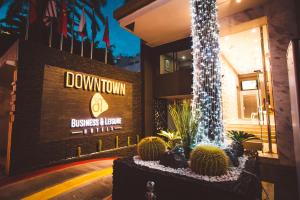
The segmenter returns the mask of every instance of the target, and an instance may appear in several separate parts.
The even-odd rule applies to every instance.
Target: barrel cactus
[[[226,173],[228,169],[228,158],[225,152],[221,149],[217,147],[208,145],[201,145],[197,147],[192,151],[190,160],[191,162],[191,169],[196,173],[201,175],[214,176],[218,176],[222,175]]]
[[[166,150],[166,144],[161,138],[157,137],[146,137],[139,142],[138,147],[137,146],[138,153],[142,160],[151,161],[155,160],[159,160]]]

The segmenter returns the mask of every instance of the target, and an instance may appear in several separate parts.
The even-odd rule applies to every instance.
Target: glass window
[[[191,49],[187,49],[189,50],[185,50],[176,52],[171,52],[164,54],[160,55],[160,74],[172,73],[173,72],[185,69],[189,69],[192,68],[192,58]]]
[[[244,80],[246,81],[241,81],[241,90],[256,90],[258,89],[257,84],[257,80]]]

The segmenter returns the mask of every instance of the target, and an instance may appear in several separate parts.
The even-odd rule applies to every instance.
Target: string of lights
[[[220,50],[219,45],[219,28],[217,22],[217,9],[216,0],[191,0],[192,18],[192,37],[193,43],[192,47],[193,51],[193,98],[192,102],[193,114],[200,117],[198,131],[195,143],[208,143],[222,146],[224,141],[223,134],[224,130],[222,116],[221,93],[221,73],[219,55]]]

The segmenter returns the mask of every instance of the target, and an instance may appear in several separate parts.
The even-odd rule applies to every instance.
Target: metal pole
[[[62,52],[63,48],[63,33],[61,33],[60,44],[60,49]]]
[[[107,64],[107,60],[108,54],[107,56],[108,52],[107,47],[105,49],[105,64]]]
[[[83,52],[84,50],[83,47],[84,49],[83,44],[83,38],[82,36],[81,47],[81,55],[83,58]]]
[[[90,59],[93,59],[93,47],[94,43],[92,41],[91,46],[91,50]]]
[[[74,3],[73,1],[72,14],[72,33],[71,46],[70,53],[73,54],[74,42],[74,10],[75,8]]]
[[[71,41],[71,46],[70,53],[73,54],[73,46],[74,40],[73,35]]]
[[[28,14],[26,22],[26,27],[25,40],[28,40],[29,28],[29,14]]]
[[[267,124],[268,138],[268,143],[269,153],[273,153],[272,148],[271,130],[270,120],[269,111],[269,96],[267,82],[267,73],[266,66],[265,53],[265,49],[263,35],[263,28],[261,25],[260,29],[261,43],[261,49],[263,65],[264,84],[265,90],[265,105],[267,114],[266,115]]]
[[[260,83],[260,79],[259,74],[263,72],[260,70],[257,70],[253,71],[257,74],[257,78],[258,96],[259,103],[258,112],[258,122],[260,127],[261,135],[261,139],[263,144],[262,130],[263,131],[261,120],[262,109],[261,106],[262,105],[261,100],[261,94],[260,89],[261,91]]]
[[[52,45],[52,24],[53,24],[51,21],[50,27],[49,40],[49,47],[53,46]]]

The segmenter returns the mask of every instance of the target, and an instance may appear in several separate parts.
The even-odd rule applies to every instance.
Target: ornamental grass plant
[[[182,141],[182,145],[185,153],[186,158],[189,158],[190,153],[192,149],[192,146],[195,140],[195,138],[198,128],[199,117],[193,115],[192,108],[189,101],[185,100],[181,101],[183,102],[175,102],[173,105],[169,106],[169,112],[177,132],[178,132],[180,136]]]

